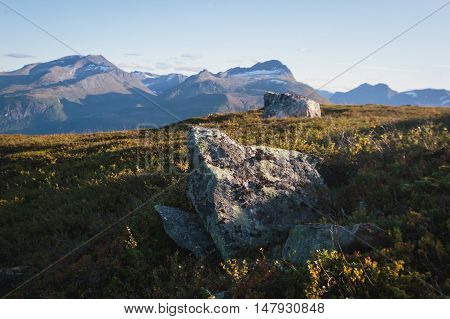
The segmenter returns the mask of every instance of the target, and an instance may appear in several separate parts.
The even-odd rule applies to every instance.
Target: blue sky
[[[208,0],[191,1],[85,0],[69,1],[44,0],[38,1],[2,0],[31,20],[83,54],[101,54],[126,71],[139,70],[161,73],[177,72],[193,74],[204,68],[216,72],[236,66],[249,66],[257,62],[272,59],[279,59],[292,70],[297,80],[317,88],[354,63],[446,2],[446,0],[410,1],[286,1],[223,1]],[[398,90],[432,87],[450,89],[450,4],[448,6],[325,88],[332,91],[350,89],[364,82],[375,83],[383,82]],[[19,68],[25,64],[51,60],[74,53],[0,4],[0,72]]]

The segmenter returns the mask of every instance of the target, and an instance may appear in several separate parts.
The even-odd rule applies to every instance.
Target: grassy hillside
[[[259,111],[213,116],[189,120],[177,126],[163,129],[75,135],[70,134],[42,136],[0,135],[0,269],[20,266],[25,274],[21,278],[4,283],[0,289],[2,294],[58,259],[121,217],[133,211],[131,215],[15,293],[11,297],[143,297],[208,297],[220,291],[226,291],[233,297],[273,297],[277,298],[326,297],[440,297],[450,295],[448,235],[450,224],[448,209],[450,189],[450,153],[448,129],[450,122],[450,109],[432,108],[365,106],[324,106],[322,119],[304,119],[294,118],[262,120]],[[319,168],[329,188],[329,193],[323,195],[320,208],[328,217],[324,221],[344,224],[365,221],[373,222],[388,231],[389,244],[377,250],[345,256],[338,252],[321,252],[307,265],[295,265],[267,259],[262,251],[246,260],[233,260],[223,263],[212,260],[198,260],[178,248],[164,232],[153,207],[157,202],[193,211],[185,194],[187,165],[186,130],[191,124],[219,128],[243,144],[259,144],[316,154],[324,159]]]

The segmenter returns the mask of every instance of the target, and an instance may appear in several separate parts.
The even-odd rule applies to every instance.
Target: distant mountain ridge
[[[340,104],[372,104],[395,105],[409,105],[432,106],[437,106],[446,107],[450,106],[450,91],[442,89],[427,89],[411,90],[403,92],[398,92],[391,89],[388,85],[381,83],[374,85],[365,83],[347,92],[336,92],[329,98],[333,103]]]
[[[122,70],[100,55],[92,55],[84,56],[74,55],[47,62],[27,65],[16,71],[0,73],[0,133],[54,133],[100,131],[134,129],[140,125],[161,126],[192,117],[225,112],[244,111],[262,107],[264,93],[271,91],[279,93],[289,92],[310,97],[320,103],[363,104],[372,103],[392,105],[408,104],[450,106],[449,91],[431,89],[396,92],[384,84],[374,85],[365,84],[348,92],[338,92],[332,95],[325,91],[318,92],[308,85],[297,81],[287,66],[277,60],[273,60],[257,63],[250,67],[234,67],[222,72],[214,73],[204,70],[190,77],[178,73],[162,75],[136,71],[130,73]]]

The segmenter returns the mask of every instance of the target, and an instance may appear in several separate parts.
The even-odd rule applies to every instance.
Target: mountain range
[[[374,85],[365,83],[347,92],[338,92],[334,93],[318,90],[319,94],[327,98],[332,102],[338,104],[372,104],[395,105],[439,106],[450,106],[450,91],[442,89],[429,89],[411,90],[402,92],[398,92],[392,89],[387,85],[382,83]]]
[[[0,73],[0,133],[28,133],[33,134],[104,131],[127,129],[133,129],[139,126],[157,127],[189,118],[208,114],[250,110],[262,107],[264,93],[270,91],[282,93],[289,92],[307,96],[320,103],[355,104],[420,105],[450,106],[450,92],[446,90],[427,89],[398,92],[391,89],[385,84],[370,85],[364,84],[350,91],[333,93],[321,90],[317,91],[305,84],[297,81],[287,66],[276,60],[257,63],[249,68],[237,67],[218,73],[211,73],[207,69],[191,76],[176,73],[163,75],[137,71],[129,72],[122,70],[100,55],[92,55],[84,56],[74,55],[43,63],[30,64],[16,71]]]
[[[266,91],[283,92],[291,91],[298,94],[307,95],[321,103],[330,103],[327,99],[318,94],[312,87],[296,81],[290,70],[279,61],[273,60],[257,64],[248,68],[237,67],[216,74],[204,70],[190,77],[180,74],[160,75],[136,71],[129,73],[122,70],[100,55],[79,56],[75,55],[44,63],[29,64],[16,71],[0,73],[0,133],[30,133],[34,134],[97,131],[132,129],[138,126],[160,126],[192,117],[221,112],[243,111],[261,107],[263,103],[263,96]]]

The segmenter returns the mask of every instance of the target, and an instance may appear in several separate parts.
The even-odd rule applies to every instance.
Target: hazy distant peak
[[[387,84],[383,83],[378,83],[374,85],[368,83],[364,83],[353,89],[348,92],[357,91],[362,91],[380,92],[397,93],[396,91],[391,89]]]
[[[368,83],[364,83],[347,92],[337,92],[330,98],[332,102],[340,104],[374,104],[397,105],[412,105],[445,106],[450,106],[450,91],[435,89],[411,90],[403,92],[398,92],[391,89],[387,84],[381,83],[373,85]]]
[[[365,87],[370,88],[376,87],[381,88],[387,88],[391,89],[390,88],[387,84],[383,83],[378,83],[373,85],[369,83],[365,82],[367,83],[364,83],[358,86],[358,87],[363,88]]]

